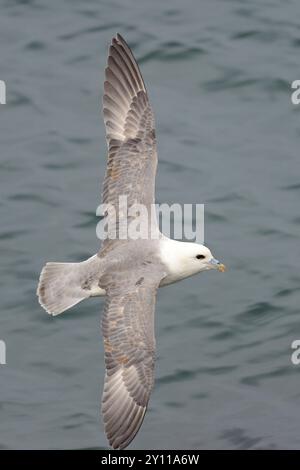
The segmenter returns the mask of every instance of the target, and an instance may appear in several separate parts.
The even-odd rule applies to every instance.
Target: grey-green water
[[[116,30],[125,36],[139,60],[156,115],[160,165],[157,180],[158,202],[205,202],[206,243],[230,269],[225,275],[211,271],[159,291],[156,320],[158,355],[155,387],[146,419],[131,448],[223,448],[298,448],[300,444],[300,366],[291,365],[291,341],[300,338],[299,285],[299,206],[300,186],[299,141],[300,137],[299,110],[290,100],[290,83],[299,78],[300,31],[299,1],[261,0],[168,0],[58,1],[2,0],[0,23],[0,78],[7,83],[7,105],[0,105],[0,272],[0,338],[7,343],[7,366],[0,366],[0,448],[103,448],[107,445],[99,415],[100,400],[104,369],[100,325],[103,302],[99,299],[90,300],[53,320],[39,306],[34,292],[43,262],[82,260],[98,250],[95,210],[100,201],[100,190],[106,164],[106,150],[100,104],[107,47]]]

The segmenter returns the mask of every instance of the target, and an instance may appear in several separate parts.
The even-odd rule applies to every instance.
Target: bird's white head
[[[223,272],[227,268],[214,257],[209,249],[203,245],[195,243],[183,242],[167,239],[162,242],[161,251],[161,256],[169,271],[169,275],[166,280],[169,283],[191,276],[200,272],[215,269]]]

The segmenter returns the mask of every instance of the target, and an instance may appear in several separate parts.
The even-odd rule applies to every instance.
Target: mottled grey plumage
[[[95,255],[90,258],[80,263],[46,263],[41,272],[37,292],[40,304],[50,314],[57,315],[72,307],[86,298],[94,295],[98,295],[99,289],[98,283],[101,272],[101,264],[99,256]]]
[[[164,269],[160,262],[155,263],[155,256],[148,254],[152,261],[147,261],[147,255],[136,247],[132,246],[128,253],[128,258],[119,266],[118,270],[109,270],[101,279],[101,287],[106,290],[106,301],[102,325],[104,341],[106,372],[102,404],[102,410],[106,433],[111,446],[118,449],[126,447],[136,434],[142,423],[154,381],[155,342],[154,331],[154,315],[156,292],[162,278],[165,274]],[[129,255],[133,259],[140,259],[141,262],[129,267]]]
[[[119,195],[126,196],[128,208],[137,203],[143,204],[151,214],[150,209],[155,200],[155,177],[157,165],[157,160],[154,118],[148,98],[144,83],[137,64],[127,44],[121,36],[117,35],[112,41],[109,51],[108,64],[105,74],[106,79],[104,85],[103,110],[108,148],[108,159],[105,179],[104,181],[102,203],[107,204],[112,204],[119,215]],[[103,243],[102,250],[107,251],[113,245],[120,242],[118,235],[123,222],[127,223],[127,213],[123,212],[123,221],[121,215],[118,219],[116,227],[108,210],[106,223],[112,231],[116,231],[116,240],[112,240],[109,236]]]
[[[106,372],[102,404],[102,409],[106,433],[112,447],[121,449],[127,446],[134,437],[142,423],[149,399],[154,379],[155,344],[154,331],[154,315],[156,292],[161,280],[165,275],[165,270],[157,256],[158,249],[157,242],[144,239],[142,243],[118,239],[118,232],[123,222],[128,222],[126,211],[117,220],[116,229],[117,239],[104,241],[99,256],[106,264],[105,274],[100,278],[100,287],[106,290],[106,302],[102,326],[104,339]],[[128,46],[121,36],[117,34],[110,47],[104,87],[103,109],[108,147],[108,161],[103,190],[103,203],[110,204],[119,212],[119,195],[127,196],[128,208],[136,203],[143,204],[151,215],[151,206],[154,202],[155,180],[157,161],[154,120],[144,83],[137,64]],[[109,211],[106,216],[111,229],[112,223]]]

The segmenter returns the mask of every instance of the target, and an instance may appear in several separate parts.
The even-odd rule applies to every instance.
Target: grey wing
[[[115,449],[123,449],[132,441],[141,426],[147,407],[154,380],[155,347],[154,326],[154,316],[156,293],[161,278],[165,275],[160,268],[150,270],[146,268],[131,273],[126,271],[117,273],[107,274],[101,281],[101,286],[107,291],[107,299],[102,324],[104,341],[106,372],[102,403],[102,411],[106,434],[110,444]]]
[[[149,208],[155,199],[155,180],[157,161],[154,118],[142,77],[133,55],[122,36],[118,35],[113,40],[109,49],[108,64],[105,74],[106,78],[104,85],[103,110],[108,148],[108,158],[106,174],[104,182],[102,200],[103,204],[111,204],[119,213],[119,196],[126,196],[128,208],[136,203],[141,204]],[[110,217],[109,211],[105,217]],[[106,221],[112,223],[112,219]]]

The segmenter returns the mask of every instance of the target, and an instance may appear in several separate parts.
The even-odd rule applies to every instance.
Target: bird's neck
[[[185,261],[186,259],[187,243],[170,239],[165,236],[160,242],[160,256],[161,260],[166,267],[167,272],[167,276],[163,280],[161,285],[165,285],[173,283],[190,276],[195,273],[191,271],[190,266]]]

